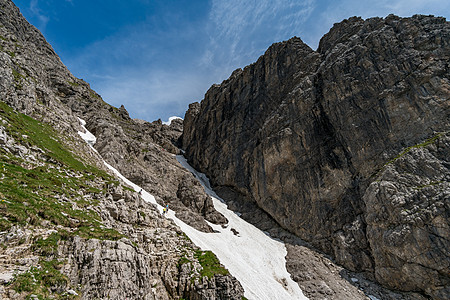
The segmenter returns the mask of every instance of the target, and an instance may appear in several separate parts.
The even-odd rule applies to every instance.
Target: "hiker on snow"
[[[169,206],[167,203],[166,207],[163,208],[162,216],[163,214],[163,216],[168,212],[169,208],[167,207]]]

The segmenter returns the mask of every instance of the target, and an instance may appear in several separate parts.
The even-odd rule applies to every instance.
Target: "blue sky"
[[[416,13],[450,17],[450,1],[446,0],[284,0],[57,0],[13,0],[27,20],[41,31],[74,75],[85,80],[109,103],[115,106],[124,104],[132,117],[152,121],[159,118],[165,120],[174,115],[183,117],[189,103],[202,100],[205,93],[212,84],[225,80],[235,68],[243,67],[257,60],[272,43],[298,36],[312,48],[316,49],[320,38],[337,22],[355,15],[365,18],[376,16],[384,17],[391,13],[401,16],[410,16]]]

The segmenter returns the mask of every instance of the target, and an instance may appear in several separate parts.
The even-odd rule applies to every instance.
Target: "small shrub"
[[[220,262],[213,252],[209,251],[204,251],[198,250],[194,252],[194,257],[197,258],[199,262],[202,267],[200,274],[203,278],[205,276],[209,278],[215,277],[213,276],[217,274],[224,275],[228,275],[229,271],[223,267],[220,263]]]

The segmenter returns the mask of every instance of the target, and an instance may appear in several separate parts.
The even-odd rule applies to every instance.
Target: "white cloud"
[[[450,12],[450,2],[447,0],[387,0],[371,1],[349,0],[343,0],[345,1],[331,2],[323,12],[321,15],[321,19],[335,22],[339,22],[342,20],[352,16],[360,16],[364,18],[377,17],[385,17],[390,14],[394,14],[404,17],[408,17],[417,14],[421,14],[448,15]]]
[[[124,105],[133,117],[149,120],[177,115],[182,117],[190,102],[201,100],[211,84],[220,82],[228,77],[234,69],[245,66],[255,61],[273,43],[288,39],[295,35],[300,37],[314,49],[321,38],[333,24],[351,16],[358,15],[364,18],[375,16],[385,16],[391,13],[406,16],[418,13],[434,14],[448,16],[450,0],[384,0],[374,1],[352,0],[331,1],[305,0],[212,0],[209,14],[203,23],[177,25],[173,28],[169,26],[175,21],[171,15],[163,19],[168,21],[168,26],[152,28],[151,20],[122,29],[113,35],[96,42],[79,51],[66,62],[76,76],[85,77],[106,101],[116,106]],[[45,17],[39,10],[37,0],[32,0],[30,7],[35,8],[35,14]]]
[[[339,1],[329,1],[314,17],[314,24],[310,24],[309,32],[306,33],[306,39],[313,48],[317,47],[319,40],[334,24],[353,16],[359,16],[365,19],[372,17],[385,17],[390,14],[394,14],[403,17],[408,17],[417,14],[431,14],[439,16],[444,16],[448,17],[450,13],[450,1],[446,0],[385,0],[371,1],[355,0],[343,0]]]
[[[184,54],[183,44],[177,44],[183,34],[191,34],[192,29],[188,28],[182,32],[158,32],[152,29],[148,23],[144,22],[123,29],[113,35],[93,43],[80,50],[73,56],[64,58],[63,61],[68,65],[75,76],[81,77],[90,83],[92,88],[100,94],[105,101],[115,106],[124,105],[132,117],[151,121],[160,118],[164,119],[173,115],[183,116],[188,107],[188,103],[201,100],[205,92],[212,83],[209,78],[209,74],[198,68],[198,61],[200,57],[195,58],[188,54]],[[196,39],[201,44],[205,44]]]
[[[388,1],[384,0],[386,1],[382,1],[382,5],[381,9],[385,8],[391,11],[395,14],[402,16],[410,16],[416,14],[425,14],[444,15],[448,16],[450,9],[450,2],[446,0],[400,0]]]
[[[29,7],[29,9],[34,16],[39,20],[39,25],[37,26],[38,28],[41,32],[45,32],[46,27],[50,19],[50,18],[43,14],[41,8],[40,10],[38,0],[31,0]]]
[[[213,0],[211,11],[209,17],[209,49],[206,50],[204,55],[208,57],[207,61],[215,65],[225,66],[229,68],[241,67],[256,60],[259,55],[272,43],[287,39],[297,34],[305,22],[310,16],[315,6],[315,0],[298,1],[294,0],[263,0],[257,1],[235,0],[229,1]],[[214,53],[214,57],[211,57],[211,53]]]
[[[256,60],[272,43],[292,37],[310,15],[315,1],[310,0],[299,3],[294,0],[265,0],[263,1],[213,1],[210,12],[205,24],[207,36],[198,36],[193,40],[188,38],[198,29],[186,27],[162,32],[153,30],[147,22],[124,28],[118,33],[89,45],[75,56],[65,61],[76,76],[84,77],[88,74],[87,79],[106,101],[116,106],[124,105],[133,117],[151,120],[161,117],[166,118],[171,115],[184,115],[189,102],[200,101],[210,86],[227,78],[235,68],[242,67]],[[198,51],[184,56],[182,44],[170,50],[166,44],[167,40],[180,40],[186,36],[189,43],[200,45]]]
[[[141,71],[131,71],[119,74],[114,79],[100,80],[91,87],[100,93],[105,101],[117,107],[123,103],[132,117],[151,121],[160,118],[166,119],[170,116],[176,115],[182,117],[187,109],[189,103],[200,101],[211,83],[208,80],[208,75],[201,72],[193,72],[192,70],[169,72],[162,69],[153,69],[155,70]]]

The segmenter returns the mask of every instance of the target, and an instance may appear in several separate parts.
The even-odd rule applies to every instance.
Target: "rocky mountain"
[[[212,252],[202,251],[171,221],[162,216],[153,205],[144,201],[138,193],[116,178],[105,166],[104,160],[155,196],[159,204],[169,204],[171,209],[179,212],[177,216],[196,228],[207,232],[212,230],[205,220],[218,224],[226,223],[226,219],[214,209],[212,202],[191,174],[180,166],[173,154],[178,151],[177,141],[182,131],[180,122],[174,121],[171,126],[164,125],[159,121],[151,123],[131,119],[124,107],[116,108],[108,104],[84,82],[71,74],[39,31],[28,23],[11,0],[0,0],[0,259],[0,299],[241,299],[244,292],[240,284],[219,262]],[[97,136],[94,152],[78,134],[86,132],[79,118],[86,120],[86,127]]]
[[[297,38],[273,45],[255,64],[234,72],[228,81],[210,88],[201,104],[192,104],[184,122],[175,119],[169,127],[159,120],[151,123],[130,118],[124,106],[117,108],[106,103],[87,83],[71,74],[39,31],[28,23],[10,0],[0,0],[0,294],[2,299],[245,299],[243,287],[220,263],[212,252],[200,250],[173,221],[161,216],[156,207],[118,178],[103,163],[108,163],[133,182],[153,194],[160,205],[169,205],[179,219],[200,231],[211,233],[213,224],[226,229],[228,220],[214,208],[213,202],[193,175],[182,167],[175,157],[182,144],[191,163],[210,177],[217,193],[227,200],[229,206],[272,236],[283,239],[287,245],[287,270],[310,299],[368,299],[361,290],[380,299],[425,299],[424,294],[440,300],[449,297],[448,227],[449,211],[448,57],[449,39],[448,22],[441,18],[419,16],[403,19],[391,16],[385,19],[351,19],[338,24],[323,38],[317,51],[312,50]],[[86,128],[96,136],[95,151],[80,137]],[[392,289],[410,292],[404,293],[389,291],[371,283],[371,278]]]
[[[385,18],[362,19],[354,17],[337,24],[322,38],[316,52],[297,38],[272,45],[254,64],[233,72],[229,79],[209,89],[201,103],[191,104],[185,117],[182,146],[191,165],[207,175],[216,191],[237,209],[245,211],[244,217],[259,225],[262,211],[277,224],[333,258],[349,270],[360,272],[392,289],[417,293],[437,299],[450,299],[450,227],[450,163],[449,159],[450,127],[449,105],[450,93],[450,24],[444,18],[418,15],[408,18],[402,18],[391,15]]]

